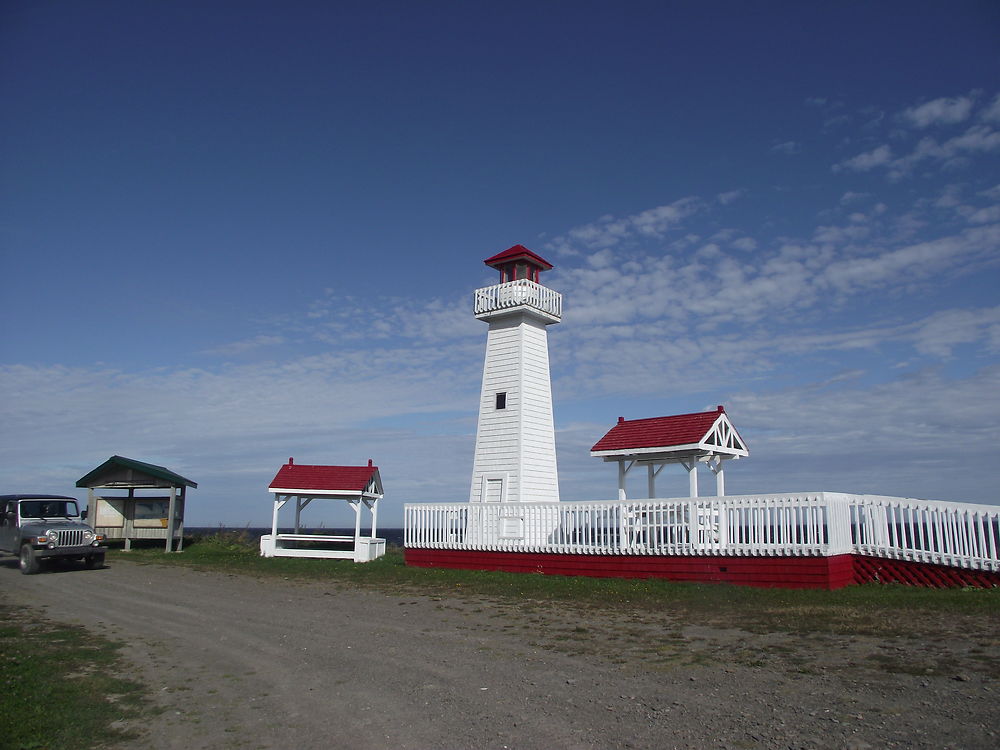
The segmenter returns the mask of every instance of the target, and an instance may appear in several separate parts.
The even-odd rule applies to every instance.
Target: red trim
[[[413,566],[602,577],[641,578],[661,578],[677,581],[708,583],[725,583],[763,587],[838,589],[852,584],[869,582],[902,583],[932,587],[965,586],[1000,586],[1000,573],[967,570],[937,565],[887,560],[847,554],[827,557],[645,556],[499,552],[405,548],[405,564]]]

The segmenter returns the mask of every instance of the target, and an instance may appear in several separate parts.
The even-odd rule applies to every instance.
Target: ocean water
[[[252,538],[259,539],[262,535],[271,533],[270,527],[236,527],[218,526],[216,527],[185,527],[185,536],[210,536],[222,533],[228,533],[245,534]],[[385,539],[388,544],[392,545],[403,546],[404,532],[403,528],[387,528],[385,529],[377,529],[376,536]],[[309,528],[303,527],[300,533],[311,534],[346,535],[353,536],[354,528]],[[292,533],[294,529],[287,527],[279,527],[279,533]],[[367,530],[363,528],[362,535],[366,534]]]

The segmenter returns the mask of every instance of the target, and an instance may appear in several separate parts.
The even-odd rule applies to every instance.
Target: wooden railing
[[[934,563],[993,571],[1000,570],[1000,507],[991,506],[866,495],[861,502],[852,503],[850,509],[853,548],[859,553],[879,557]]]
[[[826,492],[812,493],[565,503],[496,503],[405,504],[405,546],[423,548],[617,555],[737,555],[746,556],[831,555],[853,553],[1000,571],[1000,511],[999,507]]]
[[[537,283],[525,279],[521,279],[475,290],[474,315],[481,315],[521,306],[528,306],[560,319],[562,312],[562,295]]]

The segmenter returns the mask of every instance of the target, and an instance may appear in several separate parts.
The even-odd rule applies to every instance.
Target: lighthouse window
[[[515,267],[515,275],[516,279],[528,279],[528,269],[526,264],[522,263],[518,263]]]
[[[496,410],[506,409],[506,392],[497,392],[496,395]]]

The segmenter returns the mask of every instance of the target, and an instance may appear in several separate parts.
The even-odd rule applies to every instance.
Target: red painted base
[[[965,569],[935,564],[896,560],[854,555],[855,583],[877,582],[882,583],[896,583],[936,588],[967,587],[990,588],[1000,586],[1000,573],[987,571]]]
[[[600,577],[643,578],[663,578],[676,581],[729,583],[765,587],[834,589],[855,583],[851,555],[827,557],[748,557],[584,555],[572,554],[498,552],[406,548],[405,564],[423,567],[438,567]]]
[[[575,554],[531,553],[405,548],[405,564],[420,567],[434,567],[600,577],[642,578],[661,578],[678,581],[724,583],[763,587],[836,589],[853,584],[876,581],[937,587],[954,586],[1000,586],[1000,574],[971,571],[944,566],[888,560],[846,554],[828,557],[750,557],[585,555]]]

